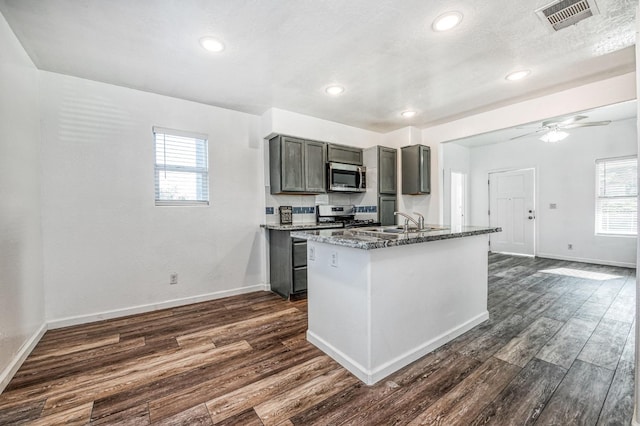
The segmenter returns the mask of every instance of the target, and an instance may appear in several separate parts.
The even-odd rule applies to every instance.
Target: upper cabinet
[[[277,135],[269,139],[270,171],[271,194],[303,193],[308,194],[326,193],[326,143],[301,139],[287,136]]]
[[[314,141],[305,141],[305,191],[311,193],[322,193],[326,192],[326,143]]]
[[[327,151],[327,161],[341,163],[357,165],[363,165],[363,149],[347,146],[335,144],[328,144]]]
[[[415,195],[430,194],[430,174],[431,170],[430,163],[430,147],[422,145],[412,145],[401,148],[402,174],[402,193]]]
[[[383,194],[396,195],[397,191],[397,151],[396,149],[378,146],[378,193]]]

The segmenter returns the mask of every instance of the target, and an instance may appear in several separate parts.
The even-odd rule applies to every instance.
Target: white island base
[[[308,324],[307,339],[334,359],[366,384],[371,385],[488,319],[487,302],[487,279],[488,273],[487,234],[466,237],[366,250],[308,240]]]

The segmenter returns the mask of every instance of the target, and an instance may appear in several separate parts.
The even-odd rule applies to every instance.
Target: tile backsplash
[[[317,195],[275,195],[269,193],[267,188],[266,196],[267,206],[265,210],[266,219],[266,223],[279,223],[279,205],[289,205],[293,207],[293,223],[312,223],[316,222],[315,205],[320,204],[356,205],[356,218],[361,219],[372,219],[377,220],[377,205],[371,205],[369,199],[362,194],[348,194],[332,193]],[[368,200],[369,204],[365,204]]]

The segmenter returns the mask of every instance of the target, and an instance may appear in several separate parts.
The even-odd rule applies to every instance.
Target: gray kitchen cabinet
[[[269,139],[270,185],[272,194],[285,194],[290,193],[301,194],[313,194],[326,192],[326,143],[301,139],[282,135],[277,135]]]
[[[327,149],[327,161],[341,163],[357,165],[363,165],[363,149],[359,148],[336,144],[328,144]]]
[[[382,226],[392,225],[396,224],[396,219],[394,213],[396,210],[396,196],[383,195],[378,197],[378,202],[379,220]]]
[[[422,145],[412,145],[401,148],[402,176],[402,193],[414,195],[430,194],[430,175],[431,171],[430,162],[430,147]]]
[[[313,141],[305,141],[304,150],[305,148],[305,191],[311,193],[322,193],[326,192],[326,143]]]
[[[291,238],[290,231],[270,229],[269,234],[270,274],[270,282],[271,290],[276,293],[285,298],[289,298],[290,295],[305,292],[307,288],[307,241],[302,239]]]
[[[397,192],[397,151],[396,149],[378,146],[378,194],[391,194],[395,196]]]

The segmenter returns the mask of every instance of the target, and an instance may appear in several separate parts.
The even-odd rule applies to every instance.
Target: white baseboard
[[[169,308],[207,301],[257,291],[269,291],[270,286],[265,284],[258,284],[252,286],[239,288],[183,298],[170,300],[151,304],[142,305],[85,315],[49,320],[47,323],[49,329],[53,329],[82,324],[136,314],[149,312],[157,310]]]
[[[6,368],[0,373],[0,393],[2,393],[22,364],[40,340],[47,330],[48,328],[45,322],[22,346],[16,355]]]
[[[308,329],[307,331],[307,340],[331,357],[367,385],[372,385],[405,366],[415,361],[448,342],[470,330],[488,319],[490,314],[486,311],[482,313],[455,328],[451,329],[429,341],[422,344],[396,358],[370,369],[368,369],[358,363],[328,342]]]
[[[612,261],[597,259],[583,258],[543,253],[537,253],[536,257],[546,258],[558,260],[562,260],[586,263],[596,264],[610,266],[626,267],[631,268],[636,268],[636,264],[634,263]]]

